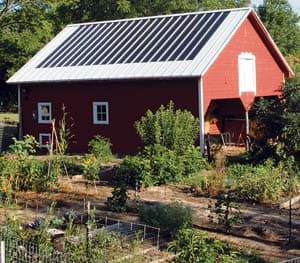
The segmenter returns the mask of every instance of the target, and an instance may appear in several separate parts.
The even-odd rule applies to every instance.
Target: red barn
[[[33,134],[40,142],[41,147],[45,146],[45,141],[50,141],[51,119],[61,119],[63,104],[74,122],[71,132],[74,136],[70,148],[73,153],[86,151],[88,142],[94,135],[100,134],[111,139],[114,151],[121,154],[135,152],[140,144],[133,124],[149,109],[154,110],[173,99],[176,107],[189,110],[200,119],[200,147],[204,150],[204,137],[206,133],[214,134],[227,133],[231,141],[238,142],[249,131],[248,112],[255,98],[260,97],[276,96],[285,78],[293,75],[292,71],[255,12],[250,8],[237,9],[212,11],[160,16],[69,25],[60,33],[13,76],[7,82],[18,85],[20,124],[20,135]]]

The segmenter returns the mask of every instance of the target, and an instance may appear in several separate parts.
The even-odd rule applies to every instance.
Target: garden
[[[89,153],[79,156],[72,156],[67,154],[69,131],[62,120],[59,130],[57,144],[49,147],[49,153],[43,156],[36,154],[38,144],[32,136],[26,135],[22,141],[15,139],[8,152],[0,157],[0,162],[1,236],[6,240],[17,240],[17,246],[10,256],[12,262],[22,255],[29,262],[46,262],[51,258],[53,262],[233,262],[272,262],[300,256],[299,238],[300,215],[298,202],[293,203],[290,210],[284,205],[290,199],[299,195],[300,179],[298,169],[297,151],[292,140],[285,135],[282,140],[275,144],[255,144],[251,151],[238,156],[224,157],[224,167],[216,167],[216,160],[209,162],[200,154],[200,150],[195,144],[198,132],[198,121],[189,111],[176,109],[175,105],[171,102],[154,112],[149,111],[134,124],[143,146],[139,153],[119,159],[112,154],[110,141],[98,134],[89,143]],[[263,108],[259,101],[256,116],[264,116],[259,111]],[[289,225],[289,211],[293,213],[293,222]]]

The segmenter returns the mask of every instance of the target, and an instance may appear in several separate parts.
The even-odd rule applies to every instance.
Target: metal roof
[[[130,79],[139,78],[161,78],[194,77],[202,75],[223,48],[240,25],[253,9],[250,8],[233,9],[191,13],[109,21],[69,25],[39,52],[13,76],[8,81],[8,83],[46,82],[84,80]]]

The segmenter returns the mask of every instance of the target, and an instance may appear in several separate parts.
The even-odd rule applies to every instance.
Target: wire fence
[[[123,240],[127,242],[138,240],[143,244],[143,248],[150,246],[159,246],[160,238],[160,229],[147,225],[105,217],[95,216],[93,220],[97,227],[91,230],[86,223],[86,218],[82,216],[77,224],[84,226],[86,230],[81,236],[74,237],[68,240],[70,242],[78,243],[79,239],[83,241],[84,246],[83,250],[86,250],[81,255],[69,253],[63,250],[58,250],[53,247],[48,247],[38,242],[28,240],[23,240],[9,232],[6,227],[0,229],[0,239],[2,245],[0,251],[0,263],[75,263],[79,262],[81,263],[90,262],[90,258],[94,257],[95,250],[92,250],[90,246],[95,246],[96,242],[97,236],[101,231],[107,233],[116,233]],[[102,251],[102,255],[98,262],[108,262],[107,248],[105,244],[98,244],[100,249],[96,252]],[[121,251],[125,253],[119,253],[125,256],[127,251]]]
[[[292,259],[289,260],[283,261],[280,263],[300,263],[300,257]]]
[[[32,242],[27,241],[23,241],[15,237],[8,237],[2,236],[1,238],[2,242],[2,246],[1,253],[0,257],[1,259],[0,263],[75,263],[69,256],[60,252],[56,251],[51,252],[41,249],[40,250],[40,245]]]

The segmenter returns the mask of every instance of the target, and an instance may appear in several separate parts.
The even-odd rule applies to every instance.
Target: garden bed
[[[289,246],[286,245],[287,241],[288,227],[288,211],[273,205],[262,205],[247,203],[241,204],[241,210],[243,218],[243,222],[232,229],[231,234],[225,234],[216,226],[211,224],[208,217],[210,211],[207,207],[215,200],[210,198],[194,196],[194,194],[187,191],[185,186],[168,186],[152,187],[137,193],[131,190],[129,193],[131,198],[128,204],[133,212],[115,213],[108,211],[104,203],[111,194],[112,188],[111,184],[107,181],[101,181],[95,186],[92,184],[87,184],[82,180],[73,180],[67,177],[62,177],[59,181],[59,186],[53,191],[44,193],[22,192],[16,194],[16,205],[7,209],[2,208],[0,211],[2,221],[9,214],[19,217],[24,223],[28,223],[37,218],[45,215],[49,206],[52,202],[56,202],[56,206],[55,213],[62,215],[69,210],[76,211],[82,214],[87,201],[91,201],[91,208],[95,207],[98,215],[111,217],[122,220],[138,222],[138,216],[135,209],[136,201],[158,202],[163,203],[180,202],[191,207],[194,211],[194,226],[208,231],[210,236],[215,237],[221,240],[227,241],[235,247],[254,250],[268,260],[274,259],[281,260],[300,256],[299,238],[300,230],[300,213],[299,209],[293,210],[294,229],[293,232],[294,242]],[[298,207],[298,202],[294,207]]]

